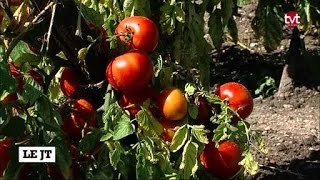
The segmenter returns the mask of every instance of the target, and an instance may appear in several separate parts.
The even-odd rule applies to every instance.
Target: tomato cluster
[[[176,121],[182,120],[187,115],[187,101],[182,91],[176,87],[172,87],[164,89],[160,92],[151,86],[151,81],[153,77],[153,64],[148,54],[154,50],[158,43],[159,35],[157,27],[152,20],[142,16],[133,16],[123,19],[118,25],[115,30],[115,35],[128,46],[129,51],[113,59],[108,65],[106,69],[106,77],[108,81],[113,88],[121,93],[119,104],[124,110],[128,110],[131,119],[135,118],[136,114],[141,110],[140,106],[148,99],[151,101],[149,109],[155,118],[157,118],[164,128],[163,138],[170,142],[174,134],[173,128],[177,125]]]

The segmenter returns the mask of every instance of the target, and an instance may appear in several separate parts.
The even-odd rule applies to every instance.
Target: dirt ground
[[[252,130],[261,132],[268,148],[268,153],[264,154],[258,151],[254,151],[260,167],[258,174],[248,179],[263,179],[282,180],[299,179],[316,180],[320,179],[320,85],[307,86],[296,87],[294,91],[288,94],[286,98],[280,98],[273,96],[267,98],[255,97],[255,106],[252,114],[247,120],[251,125]],[[266,53],[262,45],[262,41],[255,38],[253,31],[250,26],[251,20],[253,20],[256,4],[250,4],[242,7],[239,11],[241,16],[237,18],[240,42],[248,48],[245,48],[226,43],[221,57],[214,59],[215,63],[213,65],[212,72],[214,79],[212,83],[223,83],[229,81],[238,81],[244,84],[254,93],[254,90],[258,88],[265,76],[272,77],[278,87],[284,63],[285,53],[289,46],[289,36],[283,40],[279,49],[271,53]],[[320,52],[319,41],[311,34],[305,38],[306,45],[307,49],[312,49]]]

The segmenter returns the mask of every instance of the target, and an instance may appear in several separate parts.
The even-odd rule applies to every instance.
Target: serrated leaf
[[[12,137],[17,137],[23,134],[26,128],[25,121],[25,120],[20,117],[16,116],[14,117],[13,117],[9,120],[8,124],[6,124],[2,130],[1,134]]]
[[[197,105],[193,104],[189,104],[188,107],[188,112],[190,116],[192,119],[196,119],[198,114],[199,108]]]
[[[88,153],[92,151],[95,147],[98,142],[99,142],[102,135],[102,132],[98,129],[93,129],[92,131],[87,134],[80,140],[79,145],[79,150],[84,153]]]
[[[142,109],[137,113],[136,117],[139,124],[144,130],[148,132],[152,135],[154,136],[161,135],[163,131],[163,128],[161,124],[154,118],[150,112],[143,107],[141,107]]]
[[[188,83],[185,85],[185,90],[186,94],[190,96],[194,94],[196,90],[196,86],[192,84]]]
[[[191,127],[191,132],[192,136],[200,142],[205,144],[209,144],[207,143],[209,142],[207,136],[208,131],[206,129],[205,131],[205,126],[203,125],[195,125]]]
[[[175,152],[177,152],[185,143],[188,138],[189,134],[188,128],[187,125],[184,125],[180,127],[175,133],[171,143],[170,148],[169,146],[170,151]]]
[[[221,11],[220,9],[216,9],[211,15],[208,22],[209,29],[209,33],[212,39],[213,44],[217,50],[220,50],[223,42],[223,37],[224,35],[223,28],[221,20]]]
[[[249,152],[246,152],[244,159],[242,159],[242,160],[239,164],[243,166],[245,170],[245,172],[250,174],[251,175],[255,175],[257,173],[258,169],[258,162],[254,160],[254,159],[253,155]]]
[[[225,124],[221,124],[215,129],[214,133],[214,137],[213,138],[215,142],[218,142],[227,138],[227,133],[226,135],[227,130],[227,126],[226,128]]]
[[[184,147],[182,155],[182,160],[180,165],[179,168],[182,173],[182,178],[184,179],[188,179],[193,175],[194,175],[198,168],[198,157],[197,159],[198,151],[198,146],[195,142],[189,141],[188,141]]]
[[[133,133],[134,133],[135,129],[134,125],[132,124],[128,115],[124,114],[121,117],[121,119],[117,121],[117,123],[115,127],[113,136],[113,140],[119,140]]]
[[[151,180],[153,176],[152,177],[153,173],[153,172],[151,163],[147,160],[145,158],[143,154],[137,154],[137,155],[136,159],[137,157],[136,172],[136,179],[146,179],[146,178]]]
[[[174,15],[174,6],[169,4],[171,3],[168,0],[162,7],[161,5],[160,11],[161,9],[160,23],[162,32],[167,34],[170,35],[174,32],[176,24],[176,19]]]
[[[114,168],[114,170],[117,170],[117,166],[120,160],[121,155],[124,151],[119,142],[115,142],[114,144],[115,146],[114,150],[109,152],[109,155],[110,163]]]

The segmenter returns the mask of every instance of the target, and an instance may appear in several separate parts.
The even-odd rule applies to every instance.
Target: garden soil
[[[251,130],[261,133],[265,141],[268,151],[267,155],[253,148],[253,151],[259,163],[259,172],[254,176],[250,176],[249,179],[255,179],[286,180],[295,179],[320,180],[320,84],[307,84],[295,88],[293,92],[289,92],[281,97],[273,95],[263,98],[257,95],[254,95],[254,91],[265,81],[265,77],[272,77],[275,81],[275,86],[278,87],[281,76],[286,50],[289,48],[290,36],[284,33],[285,38],[282,42],[280,47],[276,51],[267,53],[262,46],[262,40],[257,40],[251,27],[251,20],[253,19],[256,6],[255,4],[249,4],[244,6],[239,9],[240,16],[236,20],[239,31],[239,41],[241,45],[234,45],[230,42],[225,44],[221,56],[217,57],[213,51],[214,61],[212,71],[212,84],[219,84],[230,81],[237,81],[246,85],[255,97],[254,102],[254,109],[252,114],[247,120],[251,125]],[[306,47],[310,52],[320,52],[319,42],[314,34],[310,33],[305,37]]]

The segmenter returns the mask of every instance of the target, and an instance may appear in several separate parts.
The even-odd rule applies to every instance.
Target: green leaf
[[[185,143],[188,138],[189,134],[188,127],[187,125],[184,125],[180,127],[175,133],[171,143],[170,148],[169,146],[170,151],[175,152],[177,152]]]
[[[81,48],[78,52],[78,57],[77,55],[78,60],[83,62],[84,61],[86,56],[88,52],[88,48]]]
[[[239,39],[238,36],[238,29],[234,18],[230,18],[228,22],[227,26],[229,33],[232,38],[233,42],[237,43]]]
[[[258,169],[258,162],[254,160],[254,159],[253,155],[249,152],[246,152],[244,156],[244,160],[243,158],[242,160],[239,164],[243,166],[245,170],[245,172],[251,174],[249,175],[253,175],[257,173]]]
[[[228,23],[230,19],[231,17],[232,19],[232,14],[234,6],[233,1],[234,0],[223,0],[221,3],[221,8],[223,27],[225,27]]]
[[[24,54],[28,52],[29,52],[28,47],[26,43],[22,41],[19,41],[10,54],[10,56],[13,60],[15,63],[15,60],[20,59],[21,56],[22,58],[23,54]]]
[[[174,6],[174,14],[177,20],[178,21],[182,23],[185,23],[185,14],[184,10],[179,6],[178,5]]]
[[[119,140],[129,135],[134,133],[135,132],[135,128],[133,124],[132,124],[128,115],[124,114],[123,114],[121,118],[117,123],[115,127],[113,136],[113,140]]]
[[[192,136],[200,142],[205,144],[209,144],[207,143],[209,142],[207,136],[208,131],[206,129],[205,131],[205,126],[203,125],[194,125],[192,126],[191,127],[191,132]]]
[[[42,96],[43,96],[42,89],[42,88],[30,75],[26,74],[24,77],[25,84],[24,85],[24,91],[22,95],[22,99],[24,103],[28,103],[32,104],[35,103],[36,100]]]
[[[41,96],[35,103],[35,107],[36,113],[40,122],[43,126],[45,130],[53,131],[57,131],[56,132],[60,131],[60,125],[62,121],[61,118],[60,113],[55,109],[54,108],[51,102],[44,96]]]
[[[151,180],[153,176],[152,164],[147,160],[145,158],[143,154],[137,154],[136,174],[136,179],[149,179]]]
[[[20,54],[20,55],[17,59],[16,58],[14,62],[18,64],[29,63],[31,65],[36,65],[40,63],[41,61],[41,57],[30,53],[24,53]]]
[[[71,156],[69,152],[69,149],[63,138],[59,137],[55,137],[51,142],[49,145],[52,146],[56,147],[56,164],[58,164],[62,173],[66,179],[68,179],[71,172],[70,171],[70,167],[72,162],[71,160]]]
[[[102,135],[102,134],[101,130],[97,129],[93,129],[92,131],[87,134],[80,140],[79,145],[79,150],[84,153],[90,153],[95,148],[97,143],[99,142]]]
[[[104,22],[103,17],[99,12],[97,9],[91,8],[97,6],[93,4],[92,3],[91,7],[87,5],[83,4],[82,3],[81,12],[82,16],[88,21],[91,22],[97,26],[100,27],[102,26]],[[94,2],[96,1],[91,1]]]
[[[194,95],[194,94],[196,90],[196,86],[193,84],[187,83],[185,86],[185,91],[187,95],[190,95],[188,96]]]
[[[170,35],[174,32],[176,24],[176,19],[174,13],[174,6],[169,4],[171,3],[168,0],[160,9],[161,11],[160,23],[162,32],[167,34]]]
[[[279,46],[282,39],[283,31],[282,29],[283,25],[282,18],[284,17],[284,13],[282,9],[281,8],[277,8],[277,2],[273,3],[266,1],[259,1],[258,7],[257,7],[255,16],[252,22],[251,26],[255,33],[259,38],[262,37],[263,39],[263,44],[266,50],[269,51],[274,50]]]
[[[180,165],[179,168],[182,173],[182,178],[184,179],[188,179],[193,175],[194,175],[198,168],[198,157],[197,159],[198,153],[198,145],[194,142],[188,141],[184,147],[183,150],[182,156],[182,160]]]
[[[109,152],[110,163],[114,168],[114,170],[117,170],[117,166],[120,161],[121,155],[122,154],[124,153],[124,150],[118,141],[117,140],[114,144],[115,146],[114,150]]]
[[[136,114],[137,120],[140,126],[141,127],[146,131],[152,135],[154,136],[161,135],[163,131],[163,127],[162,126],[152,115],[148,110],[143,107],[141,107],[142,109]]]
[[[1,76],[0,85],[0,101],[8,95],[8,93],[12,93],[12,92],[16,91],[16,83],[17,83],[15,79],[11,76],[9,72],[9,68],[8,64],[4,63],[5,62],[0,62],[0,78]]]
[[[123,9],[125,13],[125,17],[128,17],[132,15],[130,14],[133,14],[132,10],[133,12],[134,2],[136,0],[124,0],[123,5]]]
[[[224,37],[223,26],[221,20],[221,11],[220,9],[216,9],[211,15],[208,22],[209,29],[209,33],[212,39],[213,44],[217,50],[220,50],[223,42],[223,35]]]
[[[192,119],[196,119],[198,114],[199,109],[197,105],[193,104],[189,104],[188,107],[188,112],[190,116]]]
[[[221,124],[215,129],[214,133],[214,137],[213,138],[215,142],[218,142],[227,138],[227,133],[226,135],[227,131],[227,128],[225,124]]]
[[[3,129],[1,134],[5,135],[6,136],[17,137],[23,134],[26,128],[25,121],[25,120],[17,116],[14,116],[16,117],[12,117],[9,121],[8,124],[5,125]]]

